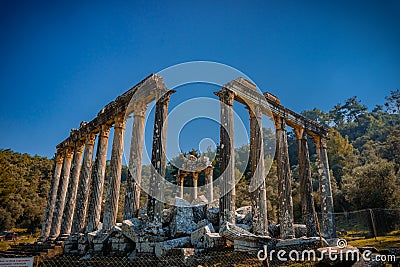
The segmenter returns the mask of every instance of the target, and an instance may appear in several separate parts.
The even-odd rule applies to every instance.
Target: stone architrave
[[[164,182],[166,163],[166,156],[165,151],[166,147],[167,129],[168,107],[171,94],[175,92],[171,89],[159,99],[156,104],[154,127],[151,163],[152,163],[149,192],[148,198],[147,213],[151,221],[156,222],[161,222],[162,218],[162,213],[164,204],[160,200],[164,198]]]
[[[109,231],[115,226],[118,210],[118,203],[119,199],[121,182],[122,160],[124,138],[124,134],[126,125],[126,120],[123,113],[115,117],[114,130],[114,135],[113,139],[111,159],[110,164],[111,174],[109,182],[107,189],[106,200],[104,209],[103,222],[103,231]]]
[[[63,163],[63,158],[64,156],[62,152],[58,151],[55,155],[55,163],[53,175],[53,178],[51,182],[51,185],[47,204],[43,221],[41,235],[39,238],[40,241],[44,241],[49,235],[52,223],[53,214],[55,206],[58,188],[62,169]]]
[[[91,178],[92,172],[92,167],[94,146],[96,135],[91,133],[86,136],[85,141],[85,146],[82,167],[78,188],[77,195],[76,204],[73,218],[72,229],[72,234],[84,232],[84,226],[85,228],[87,210],[90,191]]]
[[[220,166],[222,174],[220,186],[220,201],[219,199],[220,215],[219,222],[220,226],[227,222],[234,224],[236,219],[235,214],[235,184],[234,167],[235,163],[234,150],[234,127],[233,112],[234,92],[224,88],[222,90],[216,93],[219,97],[221,105],[220,116],[221,123],[220,132],[220,142],[221,146],[220,150],[221,164]]]
[[[142,154],[144,138],[144,121],[147,108],[147,104],[142,102],[140,103],[136,103],[133,106],[133,111],[134,115],[130,148],[129,168],[128,175],[126,185],[126,192],[124,206],[124,212],[123,219],[130,219],[138,216],[138,212],[140,208],[140,195],[141,191],[140,188],[142,168]]]
[[[60,237],[66,239],[70,234],[73,220],[73,216],[75,208],[77,191],[81,168],[82,155],[84,147],[84,141],[76,141],[75,146],[73,160],[68,188],[66,198],[64,210],[62,218],[62,221],[60,233]]]
[[[90,192],[89,204],[88,211],[87,219],[86,232],[89,233],[98,230],[100,221],[102,198],[104,184],[106,165],[106,161],[108,142],[109,134],[111,126],[105,124],[101,126],[100,131],[98,137],[98,141],[96,155],[95,163],[92,178],[92,182]]]
[[[288,147],[286,127],[286,123],[284,118],[279,116],[274,116],[276,131],[276,154],[277,164],[278,178],[279,210],[280,236],[283,239],[289,239],[295,237],[293,217],[293,209],[291,183],[291,175],[288,151]]]
[[[252,176],[250,186],[252,209],[252,233],[259,235],[268,236],[268,223],[267,212],[266,191],[265,177],[264,160],[264,148],[262,128],[262,111],[260,106],[256,105],[249,110],[250,119],[250,152],[251,172]]]
[[[49,237],[50,240],[55,240],[59,235],[61,226],[61,222],[64,209],[65,201],[67,190],[70,174],[73,155],[73,151],[70,147],[64,150],[64,158],[62,170],[62,176],[61,176],[57,193],[57,198],[56,203],[53,214],[52,224]]]
[[[333,199],[332,197],[331,182],[329,167],[327,152],[327,147],[326,138],[319,136],[314,136],[318,158],[319,187],[321,199],[321,229],[322,235],[326,238],[332,238],[336,237],[336,230],[334,218]]]
[[[314,201],[312,193],[313,193],[311,173],[308,144],[307,141],[307,133],[303,127],[299,127],[294,129],[297,138],[298,148],[298,162],[299,166],[300,186],[300,192],[302,208],[302,215],[303,222],[307,228],[307,237],[318,236],[316,221],[315,216],[315,212]]]
[[[214,201],[213,190],[213,168],[212,166],[208,166],[205,170],[205,183],[206,197],[209,203],[213,202]]]

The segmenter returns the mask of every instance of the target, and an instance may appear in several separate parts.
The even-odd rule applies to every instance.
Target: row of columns
[[[94,165],[92,163],[96,134],[90,133],[82,140],[76,141],[74,145],[56,153],[54,172],[43,222],[40,240],[45,241],[65,240],[70,234],[98,231],[96,230],[108,231],[115,225],[118,211],[118,202],[120,193],[123,145],[126,122],[125,114],[121,113],[114,117],[114,133],[110,163],[111,173],[107,189],[103,215],[103,225],[100,221],[109,135],[112,125],[108,124],[101,125],[98,134],[97,148]],[[142,153],[144,136],[144,120],[147,107],[147,103],[138,103],[133,106],[134,120],[132,131],[132,137],[127,184],[127,191],[125,197],[124,218],[137,217],[140,206],[140,189],[142,161]],[[169,100],[172,90],[161,98],[156,104],[156,113],[153,142],[152,163],[156,167],[152,174],[152,178],[150,188],[157,189],[152,193],[161,194],[162,182],[156,174],[164,176],[166,163],[164,150],[166,138],[166,128]],[[163,203],[148,195],[148,213],[154,220],[161,219]]]
[[[101,208],[105,174],[108,139],[111,125],[105,124],[99,128],[96,157],[92,176],[92,159],[96,135],[90,132],[83,141],[77,141],[74,146],[56,154],[54,173],[42,228],[41,240],[69,237],[70,233],[92,232],[101,229],[108,232],[116,223],[120,191],[123,142],[126,123],[124,114],[119,114],[114,119],[114,137],[112,145],[111,172],[104,210],[102,228],[100,224]],[[219,205],[220,209],[220,224],[227,222],[235,223],[235,205],[234,144],[233,103],[236,95],[230,90],[224,88],[217,93],[221,103],[221,128],[220,132],[221,180]],[[250,185],[251,190],[253,215],[253,232],[260,235],[268,235],[265,176],[263,156],[262,119],[262,108],[256,104],[249,108],[250,124],[250,156],[252,181],[256,186]],[[158,199],[163,199],[163,179],[165,175],[166,159],[165,153],[168,105],[172,90],[157,100],[155,115],[152,154],[152,166],[147,207],[147,213],[150,220],[161,222],[163,203]],[[276,131],[276,157],[278,169],[279,209],[279,222],[281,226],[281,238],[294,238],[293,209],[291,190],[291,179],[285,118],[274,115]],[[144,119],[147,103],[138,103],[133,108],[134,118],[127,184],[127,191],[125,196],[124,219],[137,217],[139,208],[144,126]],[[317,232],[314,204],[312,194],[311,174],[306,129],[299,127],[295,129],[298,142],[300,181],[303,217],[307,227],[307,234],[314,237]],[[318,136],[312,136],[316,143],[319,162],[320,188],[322,203],[322,231],[325,237],[335,237],[335,230],[333,216],[333,206],[325,138]],[[213,200],[212,177],[212,168],[206,168],[207,198]],[[83,163],[81,164],[83,151]],[[181,198],[183,192],[181,187]]]
[[[209,203],[213,202],[213,166],[209,166],[204,169],[205,173],[205,185],[206,197]],[[177,180],[177,184],[179,187],[179,197],[183,199],[184,197],[184,181],[187,176],[190,173],[186,172],[181,172],[178,170]],[[196,199],[198,196],[198,179],[199,173],[197,172],[190,172],[191,175],[193,180],[193,195],[192,200]]]
[[[233,104],[236,93],[224,88],[216,93],[221,103],[221,128],[220,132],[221,156],[221,169],[222,173],[220,207],[220,224],[226,222],[235,223],[235,198],[234,156]],[[250,184],[252,213],[252,232],[259,235],[268,235],[268,225],[267,212],[262,130],[262,111],[260,106],[254,103],[249,109],[250,123],[250,158],[252,179]],[[286,127],[286,119],[274,113],[274,120],[276,131],[276,154],[278,182],[279,219],[281,239],[295,238],[293,214],[293,207],[291,183],[291,175]],[[300,180],[300,190],[302,206],[303,221],[307,227],[307,236],[314,236],[318,235],[317,226],[317,220],[314,205],[309,154],[306,129],[299,125],[294,129],[297,137]],[[321,200],[321,231],[323,236],[327,238],[335,237],[336,233],[334,220],[333,205],[326,141],[325,137],[313,134],[313,138],[317,147],[319,180]]]

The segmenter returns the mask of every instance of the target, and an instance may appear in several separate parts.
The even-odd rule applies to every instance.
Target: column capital
[[[61,151],[57,151],[55,154],[55,160],[56,164],[62,164],[64,156],[64,153]]]
[[[278,130],[286,131],[286,123],[285,118],[281,117],[282,116],[276,115],[274,113],[273,119],[274,117],[274,123],[277,131]]]
[[[85,143],[85,141],[83,140],[79,140],[75,142],[75,151],[79,153],[82,153],[84,149]]]
[[[325,137],[318,135],[313,135],[312,137],[317,148],[318,149],[322,149],[320,148],[327,149],[327,139]]]
[[[109,137],[109,133],[111,128],[111,125],[105,124],[101,125],[100,128],[99,137]]]
[[[297,141],[302,140],[300,139],[305,139],[305,140],[307,139],[307,135],[305,131],[305,128],[302,126],[298,126],[294,128],[293,129],[293,130],[296,136]]]
[[[132,116],[137,117],[135,116],[143,117],[145,116],[148,105],[143,101],[137,101],[139,102],[135,102],[132,106],[133,111],[134,115]]]
[[[125,129],[126,125],[126,120],[124,114],[122,113],[123,114],[118,114],[114,119],[114,129],[118,128]]]
[[[192,176],[194,180],[198,180],[198,175],[200,175],[196,172],[194,172],[193,171]]]
[[[70,147],[67,147],[64,151],[64,158],[72,159],[74,150]]]
[[[169,103],[171,94],[175,93],[177,91],[173,90],[170,90],[162,95],[161,96],[158,100],[157,102],[162,103],[164,104],[162,105],[167,105]]]
[[[85,138],[85,145],[88,146],[94,145],[96,137],[96,134],[92,133],[90,133],[86,135]]]
[[[221,88],[223,89],[219,91],[214,93],[214,94],[218,96],[221,102],[226,104],[230,106],[233,106],[234,99],[235,97],[235,93],[232,91],[225,88]]]

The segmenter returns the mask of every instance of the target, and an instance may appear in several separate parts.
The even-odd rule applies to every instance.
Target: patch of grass
[[[19,236],[17,241],[0,241],[0,251],[3,251],[8,249],[12,246],[10,245],[16,245],[20,243],[31,243],[35,242],[37,238],[36,237],[28,236]]]
[[[400,236],[396,235],[389,235],[387,236],[379,236],[375,241],[375,238],[367,238],[369,239],[361,238],[354,238],[350,237],[346,238],[347,240],[349,245],[357,247],[374,247],[379,250],[391,248],[390,247],[400,248]]]

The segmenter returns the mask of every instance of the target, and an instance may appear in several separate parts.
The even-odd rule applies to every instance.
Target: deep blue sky
[[[356,94],[370,109],[376,104],[382,104],[389,91],[400,87],[400,1],[394,1],[224,1],[125,1],[94,2],[52,1],[0,1],[0,71],[1,104],[0,109],[0,148],[10,148],[19,152],[50,156],[55,152],[55,145],[67,137],[71,128],[76,128],[82,120],[90,121],[103,106],[150,74],[177,63],[195,60],[217,61],[237,68],[252,78],[263,91],[270,91],[279,96],[284,105],[298,112],[316,107],[326,111],[336,104]]]

